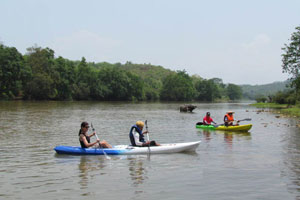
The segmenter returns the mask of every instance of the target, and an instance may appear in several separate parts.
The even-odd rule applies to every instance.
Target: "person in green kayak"
[[[98,138],[95,142],[92,143],[90,142],[90,138],[96,134],[95,130],[91,135],[86,134],[88,133],[89,126],[88,122],[82,122],[81,125],[81,127],[79,131],[79,141],[81,145],[82,148],[96,147],[97,148],[101,147],[102,148],[111,148],[113,147],[104,140],[100,141]]]
[[[233,111],[229,111],[225,114],[224,119],[225,126],[234,126],[234,124],[233,125],[234,121],[235,121],[233,116],[234,112]],[[238,126],[239,121],[237,121],[237,124],[236,122],[235,126]]]
[[[145,141],[144,136],[144,134],[148,134],[148,132],[147,130],[143,132],[142,131],[144,126],[144,122],[140,121],[137,121],[136,124],[131,127],[130,131],[129,136],[131,143],[132,146],[137,146],[141,147],[150,146],[160,146],[160,144],[155,141]]]
[[[212,123],[216,124],[212,118],[210,116],[210,112],[207,112],[205,117],[203,119],[203,125],[211,125],[211,123]]]

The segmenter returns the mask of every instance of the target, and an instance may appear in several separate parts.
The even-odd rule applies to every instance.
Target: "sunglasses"
[[[85,126],[85,128],[89,128],[89,126]]]

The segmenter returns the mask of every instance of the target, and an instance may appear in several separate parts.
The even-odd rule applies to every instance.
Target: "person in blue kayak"
[[[131,143],[132,146],[144,147],[147,146],[160,146],[160,144],[155,141],[145,141],[144,136],[144,134],[148,134],[148,132],[147,130],[143,132],[142,131],[144,126],[144,122],[140,121],[137,121],[136,124],[131,127],[130,131],[129,136]]]
[[[224,119],[225,126],[234,126],[234,124],[233,125],[234,121],[235,121],[233,116],[234,112],[233,111],[229,111],[225,114]],[[240,124],[237,124],[241,121],[237,121],[237,123],[235,125],[237,126]]]
[[[212,123],[216,124],[212,118],[210,116],[210,112],[207,112],[205,117],[203,119],[203,125],[211,125],[211,123]]]
[[[98,138],[95,142],[91,143],[90,140],[90,138],[96,134],[95,130],[92,134],[88,135],[87,133],[88,133],[89,126],[88,122],[82,122],[81,125],[81,127],[79,131],[79,141],[81,145],[82,148],[96,147],[97,148],[101,147],[102,148],[111,148],[113,147],[104,140],[100,141]]]

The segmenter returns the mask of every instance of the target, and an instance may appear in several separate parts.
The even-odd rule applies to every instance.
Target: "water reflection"
[[[143,165],[144,165],[145,159],[144,159],[145,157],[142,158],[138,156],[136,157],[128,157],[129,164],[128,162],[129,168],[129,173],[131,178],[133,182],[133,186],[137,186],[143,184],[145,179],[147,179],[146,172],[146,171]]]
[[[106,173],[101,171],[105,166],[106,168],[106,158],[102,156],[82,156],[81,155],[80,160],[78,167],[80,172],[79,178],[80,176],[80,179],[79,184],[80,184],[82,188],[80,189],[84,189],[88,187],[89,179],[93,177],[93,175],[98,175],[97,173],[95,174],[90,172],[96,171],[100,171],[101,172],[100,174],[102,175]],[[91,173],[90,175],[88,174]]]
[[[291,183],[288,184],[288,189],[293,192],[296,191],[300,191],[300,139],[300,129],[296,129],[289,132],[292,132],[289,134],[283,134],[284,147],[282,148],[284,149],[283,154],[283,158],[285,166],[286,166],[282,172],[283,175],[288,177],[291,182]],[[300,199],[300,195],[298,195],[296,199]]]
[[[208,130],[201,130],[198,132],[202,133],[203,137],[203,141],[204,140],[207,142],[211,142],[209,141],[213,139],[213,133],[217,134],[221,134],[224,135],[224,141],[229,147],[233,147],[232,146],[234,139],[238,139],[243,138],[245,140],[250,140],[251,138],[251,133],[249,132],[234,132],[230,131]]]
[[[211,131],[207,130],[203,130],[202,134],[203,134],[205,140],[207,141],[211,140]]]
[[[224,134],[224,140],[227,145],[228,143],[228,146],[232,147],[232,146],[234,139],[237,140],[242,138],[244,140],[250,140],[251,138],[251,133],[249,132],[233,132],[225,131],[227,132],[223,131],[224,132],[220,131],[217,131],[217,133],[222,134]]]
[[[229,147],[232,147],[233,138],[233,134],[231,133],[224,133],[224,140],[226,144],[228,144]]]

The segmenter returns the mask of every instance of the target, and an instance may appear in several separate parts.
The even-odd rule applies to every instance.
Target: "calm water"
[[[199,107],[192,113],[179,113],[179,103],[123,103],[73,102],[23,102],[0,102],[0,199],[163,199],[244,199],[300,199],[300,131],[298,127],[299,119],[276,118],[276,114],[268,112],[257,112],[258,109],[250,107],[246,104],[194,104]],[[58,145],[79,145],[77,134],[82,121],[92,122],[101,138],[106,140],[113,145],[129,143],[128,134],[130,127],[138,120],[147,120],[151,138],[163,143],[184,142],[201,140],[202,142],[195,153],[188,153],[161,155],[152,155],[149,160],[146,155],[138,156],[111,156],[110,160],[103,156],[62,156],[55,153],[52,149]],[[241,134],[196,130],[195,123],[204,117],[205,112],[210,111],[215,121],[221,123],[224,113],[228,110],[234,110],[236,119],[252,118],[253,127],[250,132]]]

